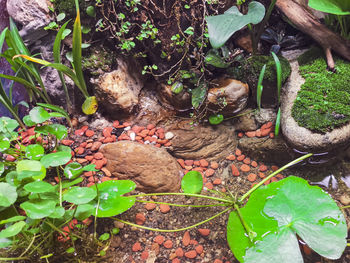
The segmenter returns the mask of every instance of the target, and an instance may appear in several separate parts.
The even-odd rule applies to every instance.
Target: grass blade
[[[257,87],[257,103],[259,111],[261,110],[261,100],[263,88],[263,85],[262,84],[266,68],[266,64],[265,63],[261,70],[259,75]]]
[[[281,111],[280,107],[279,107],[276,119],[275,128],[275,136],[277,137],[279,135],[280,125],[281,115]]]
[[[281,64],[279,59],[275,53],[273,52],[271,52],[272,56],[273,56],[276,68],[277,78],[277,83],[278,99],[278,106],[280,103],[280,97],[282,82],[282,73]]]

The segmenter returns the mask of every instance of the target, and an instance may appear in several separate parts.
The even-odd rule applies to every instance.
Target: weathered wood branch
[[[293,24],[301,31],[310,36],[324,49],[327,61],[328,67],[330,70],[334,70],[334,61],[331,52],[332,50],[344,58],[350,61],[350,42],[328,29],[325,25],[321,24],[317,18],[307,10],[307,8],[297,3],[292,0],[277,0],[276,5],[279,10],[284,13]]]

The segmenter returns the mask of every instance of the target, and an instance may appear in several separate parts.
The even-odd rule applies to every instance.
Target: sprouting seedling
[[[281,112],[280,105],[280,96],[282,84],[282,70],[280,61],[276,54],[273,52],[270,53],[272,54],[275,64],[276,68],[277,80],[278,106],[278,111],[276,119],[275,130],[275,135],[278,136],[280,127]]]
[[[259,111],[261,110],[261,100],[263,88],[263,85],[262,84],[266,68],[266,64],[265,63],[260,72],[260,74],[258,79],[257,90],[257,103]]]

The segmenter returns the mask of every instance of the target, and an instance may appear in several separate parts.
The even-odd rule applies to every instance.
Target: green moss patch
[[[313,48],[299,57],[298,61],[300,66],[299,71],[302,77],[306,79],[298,94],[292,109],[292,117],[297,121],[298,125],[319,133],[324,133],[347,123],[350,119],[350,64],[339,58],[335,57],[336,69],[336,73],[332,73],[326,69],[327,65],[321,49]]]

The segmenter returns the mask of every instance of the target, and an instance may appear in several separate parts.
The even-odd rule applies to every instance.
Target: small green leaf
[[[21,221],[27,218],[24,216],[14,216],[7,219],[3,220],[0,221],[0,225],[14,222]]]
[[[62,34],[62,38],[60,39],[64,40],[71,32],[71,30],[69,29],[64,29],[63,33]]]
[[[228,68],[230,65],[230,63],[226,63],[222,56],[221,57],[217,49],[211,49],[206,55],[204,59],[205,63],[209,65],[211,65],[218,68]]]
[[[29,113],[29,115],[32,121],[36,123],[42,123],[50,119],[50,115],[49,114],[44,108],[40,107],[34,107]]]
[[[14,236],[18,234],[23,228],[26,224],[24,221],[20,221],[4,229],[0,232],[0,238],[5,238]]]
[[[16,170],[18,174],[18,180],[21,180],[28,177],[33,177],[34,180],[42,180],[46,175],[46,170],[44,166],[39,161],[35,160],[22,160],[17,163],[17,165]]]
[[[106,233],[102,234],[99,238],[99,240],[104,241],[108,240],[110,238],[110,234],[109,233]]]
[[[70,254],[75,252],[75,248],[74,247],[70,247],[65,251]]]
[[[180,82],[176,82],[172,85],[171,90],[172,92],[176,94],[179,94],[183,89],[183,84]]]
[[[88,6],[86,9],[87,16],[88,15],[92,17],[95,17],[96,15],[96,14],[94,6]]]
[[[73,187],[63,194],[63,200],[79,205],[81,204],[85,204],[89,202],[95,198],[97,194],[96,195],[96,191],[94,188],[82,187]]]
[[[279,106],[278,112],[276,117],[275,130],[275,136],[277,137],[279,134],[280,126],[281,114],[281,110]]]
[[[38,219],[46,217],[55,212],[56,201],[48,200],[33,199],[22,203],[20,206],[27,214],[30,218],[34,219]]]
[[[8,149],[9,147],[10,149],[10,142],[9,138],[2,136],[0,136],[0,152],[2,152]]]
[[[57,15],[56,20],[59,22],[63,20],[66,16],[66,14],[65,13],[61,13]]]
[[[202,83],[196,88],[192,90],[192,106],[196,109],[201,105],[204,100],[206,96],[207,90],[207,85]]]
[[[62,188],[65,189],[63,188],[68,188],[77,184],[81,183],[84,179],[81,177],[80,177],[76,178],[76,179],[72,181],[68,181],[62,182]],[[58,187],[58,186],[59,185],[55,186]]]
[[[4,163],[0,163],[0,175],[2,175],[5,170],[5,166]]]
[[[0,132],[7,133],[15,130],[19,125],[17,121],[13,119],[6,117],[1,117],[0,120]]]
[[[76,162],[72,162],[65,166],[64,170],[64,174],[66,178],[70,179],[74,179],[81,175],[83,171],[82,166],[82,165]]]
[[[46,168],[51,167],[55,167],[63,165],[70,161],[71,157],[71,153],[60,151],[61,152],[51,153],[46,155],[42,157],[40,161],[42,165]]]
[[[203,183],[203,179],[201,173],[197,171],[189,171],[189,172],[185,174],[185,175],[182,179],[181,183],[181,187],[184,193],[187,193],[198,194],[202,191]]]
[[[0,185],[0,207],[8,207],[12,205],[17,199],[17,194],[16,187],[13,186],[7,183],[1,182]]]
[[[262,84],[266,68],[266,64],[265,63],[261,70],[259,76],[257,86],[257,104],[260,111],[261,108],[261,100],[263,88],[263,85]]]
[[[31,127],[35,125],[36,125],[36,123],[32,121],[30,116],[28,115],[27,115],[23,117],[23,121],[26,126]]]
[[[51,192],[55,191],[55,187],[48,183],[43,181],[34,181],[36,182],[32,182],[25,185],[24,188],[26,191],[34,193],[38,193]]]
[[[211,115],[209,118],[209,123],[213,125],[217,125],[221,123],[224,119],[224,116],[221,114],[213,114],[215,115]]]
[[[82,110],[86,115],[90,115],[95,113],[98,107],[98,105],[97,100],[95,96],[91,96],[91,97],[86,98],[82,106]]]
[[[115,235],[119,233],[120,231],[120,229],[118,228],[113,228],[112,230],[112,234]]]
[[[28,145],[25,149],[25,154],[26,158],[33,160],[40,160],[42,156],[43,156],[45,151],[43,147],[41,145],[37,144],[31,144],[33,145]]]

